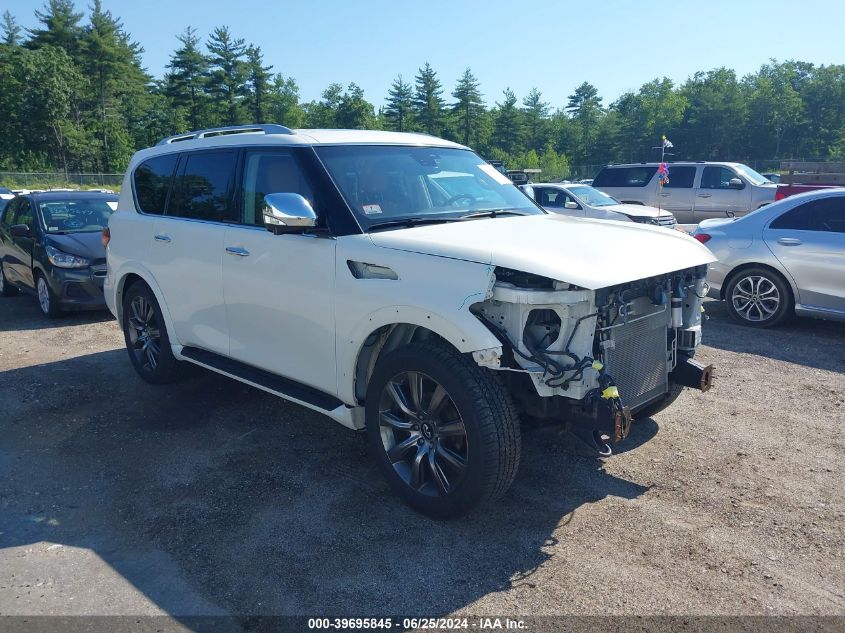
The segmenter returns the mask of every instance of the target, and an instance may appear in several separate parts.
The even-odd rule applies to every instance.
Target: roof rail
[[[206,138],[206,137],[233,134],[255,133],[272,134],[295,134],[292,130],[284,126],[276,124],[251,124],[247,125],[230,126],[206,129],[179,134],[164,138],[157,143],[157,145],[164,145],[176,142]]]

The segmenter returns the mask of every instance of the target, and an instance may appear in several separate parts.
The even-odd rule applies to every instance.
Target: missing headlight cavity
[[[494,272],[497,282],[507,283],[519,288],[536,289],[554,289],[556,283],[552,279],[535,274],[522,272],[507,268],[500,267],[496,267]]]
[[[557,340],[560,334],[561,324],[560,316],[553,310],[549,309],[535,309],[530,312],[527,317],[523,334],[523,339],[530,349],[539,350],[546,350]]]

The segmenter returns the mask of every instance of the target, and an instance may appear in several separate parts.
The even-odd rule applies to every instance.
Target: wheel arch
[[[434,313],[423,313],[398,306],[381,310],[368,318],[368,326],[362,329],[362,335],[348,342],[346,355],[341,355],[339,367],[339,391],[341,399],[358,405],[364,401],[368,384],[380,355],[407,344],[438,339],[463,354],[496,347],[501,355],[501,342],[476,317],[466,314],[474,323],[472,328],[464,328]],[[391,313],[395,318],[386,321],[384,317]]]
[[[789,290],[793,306],[797,303],[798,294],[791,278],[787,273],[771,265],[757,262],[746,262],[735,267],[726,275],[720,289],[720,300],[726,300],[726,292],[728,287],[735,277],[745,270],[759,268],[771,271],[785,282],[786,286]]]
[[[172,319],[165,300],[160,288],[155,282],[151,274],[147,271],[139,269],[131,268],[121,272],[115,285],[115,309],[118,322],[122,328],[123,322],[123,308],[124,294],[130,287],[136,283],[143,283],[153,292],[161,310],[170,340],[172,345],[175,341],[175,337]]]

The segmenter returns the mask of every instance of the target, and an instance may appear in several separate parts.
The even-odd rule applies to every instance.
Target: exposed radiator
[[[604,350],[604,362],[608,372],[616,382],[623,404],[633,409],[659,396],[668,390],[669,355],[667,348],[668,311],[665,306],[661,306],[660,311],[630,319],[628,323],[619,324],[601,330]]]

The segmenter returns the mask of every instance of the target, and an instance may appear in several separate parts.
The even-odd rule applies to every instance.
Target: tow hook
[[[671,381],[684,386],[698,389],[702,391],[708,391],[712,386],[714,374],[714,368],[712,364],[706,366],[690,358],[684,356],[679,359],[675,369],[671,372],[670,377]]]
[[[614,421],[614,442],[619,442],[625,439],[629,434],[632,421],[632,417],[630,407],[626,406],[622,407],[620,401],[615,408]]]

